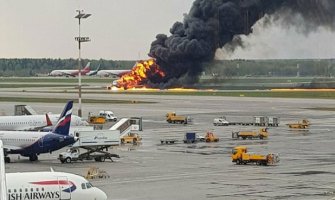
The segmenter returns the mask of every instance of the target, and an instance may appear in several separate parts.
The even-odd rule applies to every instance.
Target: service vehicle
[[[299,129],[304,129],[309,128],[310,124],[309,120],[305,119],[303,119],[303,120],[296,123],[290,123],[286,125],[290,127],[288,128]]]
[[[98,162],[103,162],[107,159],[109,159],[113,162],[112,157],[120,158],[119,157],[119,155],[110,153],[108,152],[102,152],[102,149],[104,148],[97,150],[99,149],[94,149],[94,151],[90,150],[89,150],[84,153],[80,153],[80,148],[75,147],[77,148],[71,148],[66,151],[59,154],[59,159],[61,162],[62,163],[70,163],[74,161],[93,160],[93,159]]]
[[[103,110],[99,112],[99,116],[101,116],[105,117],[105,120],[108,121],[115,121],[113,122],[117,121],[117,118],[112,111],[107,111]]]
[[[213,120],[213,125],[216,126],[228,126],[229,124],[229,123],[223,115],[222,117],[216,118]]]
[[[234,162],[238,165],[252,163],[254,163],[258,165],[265,165],[263,166],[270,165],[274,165],[279,162],[279,156],[276,154],[271,154],[263,155],[257,154],[247,153],[247,147],[243,146],[236,146],[232,151],[232,162]]]
[[[142,139],[139,135],[139,134],[132,132],[131,132],[127,134],[122,137],[121,138],[121,144],[129,143],[136,144],[142,140]]]
[[[115,146],[119,146],[120,142],[120,130],[92,130],[92,127],[71,127],[70,133],[71,132],[79,139],[65,152],[60,153],[58,159],[63,163],[70,163],[73,161],[94,160],[100,162],[104,162],[106,158],[112,161],[112,157],[120,157],[116,154],[108,153],[108,148]]]
[[[232,132],[232,138],[234,139],[238,139],[242,138],[243,140],[248,139],[257,139],[255,138],[263,139],[268,137],[269,136],[268,132],[268,128],[260,128],[258,132],[254,131],[244,131]]]
[[[205,142],[205,138],[204,136],[200,136],[200,135],[194,132],[189,132],[185,134],[183,141],[185,143],[190,143]]]
[[[188,122],[188,117],[186,116],[179,116],[175,114],[177,113],[173,112],[170,112],[166,114],[166,121],[169,123],[174,123],[187,124]]]
[[[205,142],[219,142],[219,138],[212,132],[207,132],[205,136]]]

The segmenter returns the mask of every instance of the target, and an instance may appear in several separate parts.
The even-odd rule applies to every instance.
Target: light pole
[[[74,38],[76,39],[74,40],[78,41],[79,54],[78,63],[78,90],[79,95],[78,102],[79,106],[78,111],[78,116],[81,117],[82,117],[81,96],[81,43],[84,42],[88,42],[90,41],[89,37],[81,37],[81,31],[80,27],[81,23],[80,22],[82,18],[85,19],[92,15],[90,14],[85,14],[83,10],[76,10],[78,13],[79,14],[74,17],[77,18],[78,18],[79,24],[79,36]]]

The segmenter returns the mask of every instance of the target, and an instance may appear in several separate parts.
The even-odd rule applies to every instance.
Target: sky
[[[155,40],[155,36],[160,33],[169,34],[169,30],[175,21],[182,21],[183,15],[189,11],[194,0],[73,0],[31,0],[27,1],[17,0],[0,0],[0,58],[78,58],[78,46],[74,39],[78,34],[78,20],[74,18],[78,9],[83,10],[87,13],[93,14],[89,18],[82,20],[81,27],[82,36],[89,36],[91,41],[82,45],[82,57],[90,59],[135,60],[148,58],[147,54],[149,51],[151,42]],[[274,25],[266,28],[256,26],[252,35],[244,37],[246,48],[239,48],[232,54],[228,54],[223,51],[218,51],[217,59],[235,59],[239,58],[252,59],[308,58],[334,58],[335,52],[335,34],[323,29],[308,35],[299,34],[293,29],[287,30]]]

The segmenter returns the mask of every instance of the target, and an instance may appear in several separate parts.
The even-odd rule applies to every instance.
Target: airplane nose
[[[107,200],[107,195],[105,194],[106,193],[101,190],[97,188],[97,198],[94,200]]]

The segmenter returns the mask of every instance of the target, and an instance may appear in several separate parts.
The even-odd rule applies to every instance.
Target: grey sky
[[[82,22],[82,35],[90,37],[92,41],[84,44],[82,54],[83,58],[96,59],[100,58],[117,60],[130,59],[143,59],[147,57],[151,42],[155,39],[156,34],[161,33],[168,34],[170,28],[175,21],[182,21],[183,13],[187,13],[192,5],[193,0],[80,0],[31,0],[27,1],[17,0],[0,0],[0,58],[74,58],[78,57],[77,44],[74,40],[78,33],[78,21],[74,18],[76,14],[75,10],[79,8],[93,15]],[[335,35],[324,30],[319,33],[314,33],[306,37],[300,34],[296,34],[294,30],[285,30],[272,26],[264,32],[260,27],[254,29],[256,34],[247,38],[248,47],[244,49],[239,49],[231,56],[219,56],[226,58],[325,58],[333,58],[335,51]]]

